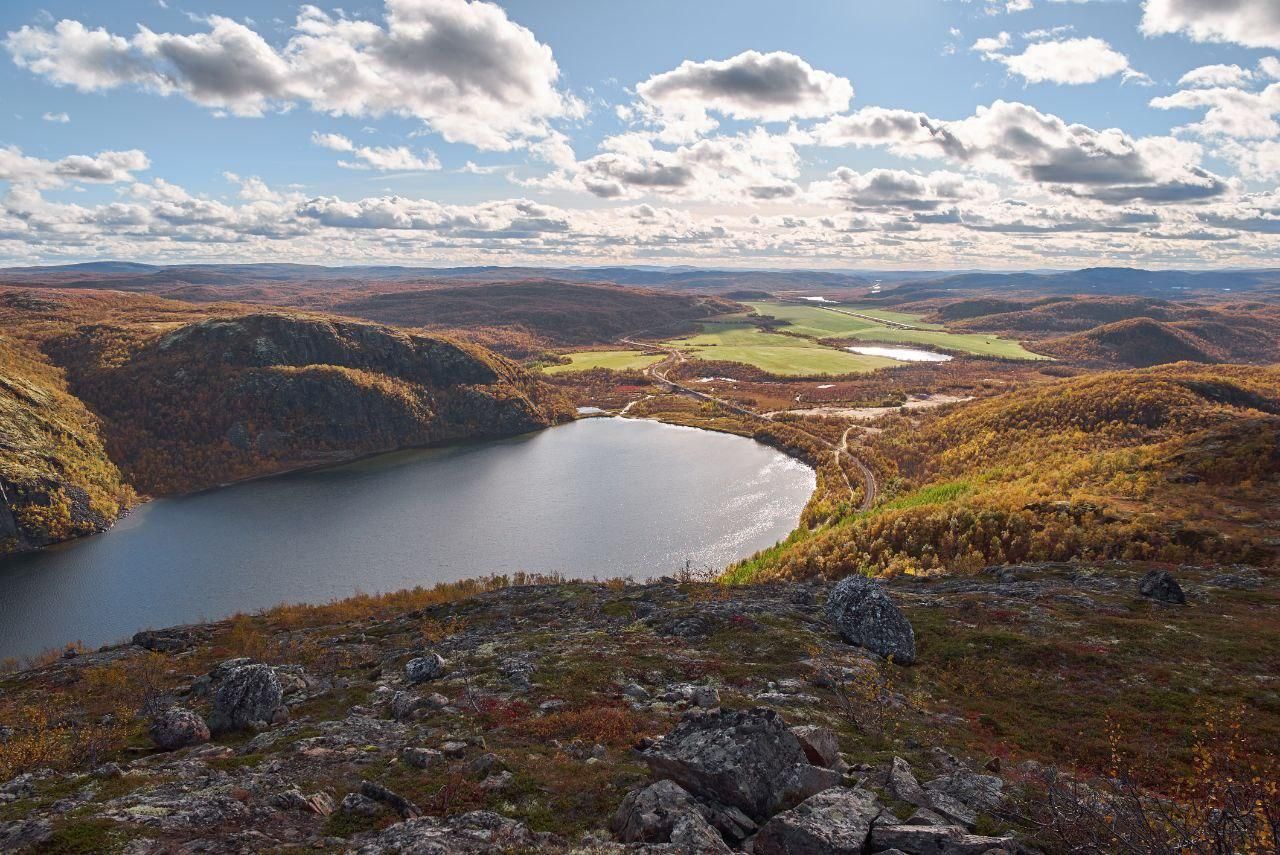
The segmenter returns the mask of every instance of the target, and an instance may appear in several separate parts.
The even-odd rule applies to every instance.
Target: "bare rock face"
[[[874,821],[883,813],[883,808],[874,795],[864,790],[835,787],[812,796],[794,808],[776,815],[764,825],[754,840],[752,851],[755,855],[791,855],[796,852],[811,855],[860,855],[863,851]]]
[[[797,738],[808,760],[814,765],[826,768],[840,770],[843,764],[839,751],[839,742],[834,732],[827,728],[813,725],[801,725],[789,729]]]
[[[173,706],[164,710],[154,717],[150,725],[149,733],[156,746],[163,750],[168,751],[206,742],[210,739],[210,730],[203,719],[195,712],[181,707]]]
[[[1152,569],[1143,575],[1139,583],[1139,593],[1143,596],[1167,604],[1182,605],[1186,603],[1186,598],[1184,593],[1175,577],[1166,570]]]
[[[916,647],[914,632],[909,621],[875,581],[854,575],[841,581],[831,590],[826,607],[827,617],[847,642],[864,648],[882,657],[891,658],[896,664],[909,665],[915,661]]]
[[[695,797],[739,809],[756,821],[765,819],[780,808],[792,804],[839,783],[839,773],[809,764],[799,741],[776,712],[762,707],[750,710],[687,714],[666,738],[648,749],[644,756],[654,776],[674,781]]]
[[[234,668],[220,682],[214,698],[213,710],[209,722],[210,728],[215,734],[244,729],[255,723],[269,723],[280,720],[288,713],[282,702],[283,693],[279,678],[270,666],[263,664],[250,664]]]

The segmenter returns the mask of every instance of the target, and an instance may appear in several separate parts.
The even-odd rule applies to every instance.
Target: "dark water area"
[[[373,593],[497,573],[557,573],[576,578],[667,575],[685,566],[720,568],[784,538],[795,525],[816,481],[812,469],[770,448],[745,438],[643,421],[597,417],[510,440],[389,454],[329,469],[294,473],[142,505],[105,534],[0,562],[0,657],[29,655],[77,640],[94,647],[126,638],[137,630],[218,618],[288,602],[322,603],[361,591]]]

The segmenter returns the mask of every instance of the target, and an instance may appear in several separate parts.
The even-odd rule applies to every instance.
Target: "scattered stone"
[[[425,656],[415,658],[406,663],[405,668],[406,677],[412,683],[416,684],[442,678],[448,671],[448,662],[437,653],[432,653]]]
[[[851,576],[839,582],[832,590],[828,598],[826,611],[828,618],[846,641],[903,665],[910,665],[915,661],[916,645],[914,633],[909,621],[875,581],[861,576]]]
[[[417,747],[406,747],[402,752],[401,756],[405,763],[419,769],[424,769],[440,765],[444,762],[444,754],[439,750]]]
[[[979,811],[989,811],[999,806],[1003,800],[1004,781],[996,776],[978,774],[964,768],[960,768],[930,781],[925,786],[932,799],[939,794],[945,794]]]
[[[361,782],[359,794],[374,801],[385,804],[405,819],[413,819],[421,816],[422,812],[418,807],[408,800],[380,784],[366,780]]]
[[[282,688],[275,671],[269,666],[262,664],[236,666],[219,682],[214,698],[213,710],[209,722],[210,730],[215,734],[246,729],[252,725],[278,722],[288,715],[282,701]]]
[[[840,756],[838,739],[833,731],[824,727],[809,725],[803,725],[790,728],[791,733],[795,735],[810,764],[840,771],[845,764]]]
[[[1182,605],[1186,603],[1186,597],[1176,578],[1168,571],[1156,569],[1151,569],[1141,577],[1138,588],[1140,595],[1163,603]]]
[[[157,747],[165,751],[173,751],[181,748],[206,742],[211,738],[210,729],[203,719],[193,711],[181,707],[173,706],[162,711],[152,719],[149,730],[150,737]]]
[[[323,792],[306,795],[296,788],[292,788],[272,797],[269,801],[273,806],[283,810],[309,811],[321,816],[327,816],[333,813],[334,807],[333,799]]]
[[[810,765],[798,740],[775,711],[760,708],[749,710],[687,713],[668,736],[645,751],[644,757],[655,777],[673,780],[694,796],[738,808],[754,820],[763,820],[778,810],[839,783],[839,773]]]
[[[874,822],[884,809],[874,795],[864,790],[835,787],[814,795],[792,809],[776,815],[765,824],[753,841],[752,855],[792,855],[799,852],[808,855],[861,855]]]
[[[383,811],[382,804],[358,792],[350,792],[345,795],[339,806],[339,811],[345,814],[367,818],[373,818],[379,816]]]
[[[650,697],[650,693],[643,686],[633,683],[622,688],[622,694],[627,697],[637,701],[648,701]]]
[[[467,743],[459,741],[452,740],[446,742],[441,745],[440,749],[443,754],[449,757],[455,758],[460,757],[464,754],[467,748]]]
[[[177,628],[157,631],[147,630],[134,634],[131,640],[132,644],[151,651],[167,653],[178,653],[193,648],[198,641],[193,631]]]
[[[720,699],[718,691],[716,687],[711,685],[701,685],[694,687],[690,697],[690,702],[693,706],[705,709],[711,709],[720,706]]]

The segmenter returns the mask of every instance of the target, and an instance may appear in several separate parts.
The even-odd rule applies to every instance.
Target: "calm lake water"
[[[385,455],[331,469],[294,473],[185,497],[161,499],[139,507],[105,534],[0,562],[0,657],[28,655],[78,639],[91,647],[117,641],[137,631],[256,610],[284,602],[324,602],[360,591],[377,592],[495,573],[559,572],[571,577],[659,576],[685,565],[720,567],[778,541],[794,527],[816,480],[811,468],[749,439],[644,421],[597,417],[505,441]]]
[[[944,362],[951,361],[953,357],[949,355],[916,348],[873,346],[854,346],[845,348],[852,352],[864,355],[883,357],[906,362]]]

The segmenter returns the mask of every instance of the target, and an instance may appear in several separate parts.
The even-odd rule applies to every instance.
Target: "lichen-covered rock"
[[[642,789],[633,791],[624,798],[613,818],[611,828],[619,840],[626,843],[669,843],[688,847],[688,851],[705,852],[730,852],[719,835],[703,816],[697,803],[689,793],[673,781],[662,780]]]
[[[1011,838],[968,834],[964,829],[953,826],[891,825],[877,823],[873,825],[869,838],[870,851],[879,853],[895,849],[910,855],[986,855],[993,852],[1015,852]]]
[[[827,728],[813,725],[802,725],[789,729],[797,738],[808,760],[814,765],[838,770],[844,765],[840,756],[838,739],[833,731]]]
[[[862,853],[873,823],[883,813],[883,807],[874,795],[864,790],[835,787],[814,795],[792,809],[776,815],[765,824],[754,839],[752,851],[755,855],[793,855],[798,852],[807,855],[858,855]]]
[[[448,671],[448,662],[437,653],[432,653],[425,656],[413,658],[405,665],[406,678],[412,683],[416,684],[442,678]]]
[[[928,797],[923,788],[919,783],[908,763],[900,757],[894,757],[889,772],[887,786],[890,793],[894,798],[919,806],[926,806],[929,802]]]
[[[280,682],[274,670],[266,664],[252,664],[235,667],[219,682],[214,698],[213,710],[209,722],[210,729],[216,734],[244,729],[256,723],[270,723],[278,720],[287,713],[282,702],[283,694]]]
[[[407,820],[388,827],[370,842],[357,850],[358,855],[453,855],[457,853],[488,853],[531,850],[542,842],[544,836],[533,833],[523,824],[488,811],[474,811],[444,820],[432,816]]]
[[[839,783],[839,773],[810,765],[798,740],[775,711],[758,707],[752,710],[686,714],[668,736],[645,751],[644,757],[655,777],[673,780],[694,796],[738,808],[754,820],[762,820],[778,810]]]
[[[1138,588],[1140,595],[1163,603],[1181,605],[1186,603],[1186,597],[1176,578],[1166,570],[1152,569],[1147,572],[1141,577]]]
[[[840,581],[829,594],[826,610],[828,618],[845,640],[902,665],[910,665],[915,661],[916,647],[914,632],[909,621],[875,581],[859,576],[853,576]]]
[[[163,750],[168,751],[206,742],[210,739],[210,729],[203,719],[195,712],[181,707],[174,706],[166,709],[155,716],[150,723],[149,734],[156,746]]]

